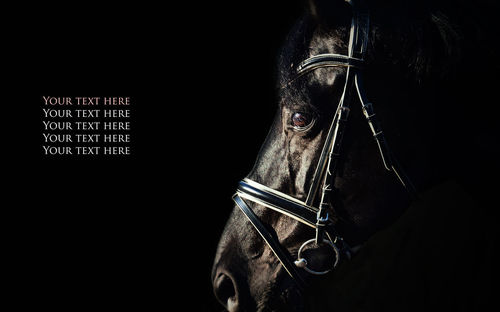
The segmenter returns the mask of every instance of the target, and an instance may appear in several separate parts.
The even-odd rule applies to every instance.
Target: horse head
[[[276,310],[299,311],[312,308],[319,299],[313,291],[332,276],[330,272],[351,258],[371,236],[390,225],[402,215],[415,197],[415,190],[424,190],[443,178],[448,170],[436,157],[437,151],[450,151],[454,141],[437,121],[442,111],[438,110],[435,82],[444,79],[443,74],[454,60],[456,34],[444,15],[399,7],[389,10],[379,9],[383,4],[374,2],[310,0],[307,11],[295,24],[282,47],[278,61],[278,100],[275,118],[253,168],[239,186],[235,198],[236,204],[224,230],[216,253],[212,275],[215,293],[220,302],[230,311]],[[431,40],[436,46],[429,50],[425,44]]]

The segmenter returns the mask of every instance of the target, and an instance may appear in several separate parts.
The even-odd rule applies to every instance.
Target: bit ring
[[[316,242],[314,238],[303,243],[298,252],[298,259],[294,262],[297,267],[302,268],[309,273],[315,275],[323,275],[328,273],[332,270],[338,265],[340,257],[340,252],[338,248],[334,243],[327,239],[323,239],[323,243],[325,243],[330,246],[334,250],[335,254],[335,260],[332,268],[329,269],[324,271],[316,271],[311,269],[307,267],[307,263],[308,264],[306,259],[302,257],[302,252],[305,246],[314,242]]]

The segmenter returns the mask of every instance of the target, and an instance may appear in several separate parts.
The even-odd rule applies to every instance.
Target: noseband
[[[353,11],[347,55],[335,54],[321,54],[308,58],[298,65],[294,79],[320,68],[329,67],[346,67],[346,75],[344,89],[328,132],[306,200],[302,201],[249,179],[243,179],[239,184],[233,199],[238,206],[272,250],[292,279],[296,281],[299,288],[304,289],[306,285],[301,269],[313,275],[323,275],[335,268],[342,259],[350,259],[352,250],[338,233],[328,213],[333,182],[339,160],[341,143],[349,113],[352,94],[354,90],[378,147],[385,168],[394,174],[400,182],[413,197],[416,193],[411,182],[391,153],[371,103],[368,102],[363,85],[362,72],[368,39],[369,29],[369,15],[367,9],[360,0],[346,0],[351,6]],[[286,250],[268,230],[245,201],[256,203],[288,216],[310,227],[314,228],[316,233],[315,237],[303,243],[298,252],[295,262]],[[317,271],[309,267],[307,261],[302,255],[305,246],[314,245],[325,245],[331,247],[335,255],[331,269],[324,271]]]

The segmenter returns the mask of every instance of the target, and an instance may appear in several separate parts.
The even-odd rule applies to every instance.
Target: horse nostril
[[[237,307],[238,301],[236,288],[233,279],[229,276],[223,273],[220,273],[214,282],[214,289],[215,295],[219,301],[223,304],[228,311],[234,311]]]

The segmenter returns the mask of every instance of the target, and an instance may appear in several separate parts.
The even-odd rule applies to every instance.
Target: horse
[[[488,103],[498,65],[495,61],[496,50],[488,43],[497,29],[493,25],[495,3],[488,1],[478,3],[441,1],[309,0],[304,13],[291,29],[279,53],[277,64],[277,112],[253,168],[237,187],[235,205],[222,234],[215,256],[211,276],[215,295],[227,311],[410,311],[430,308],[478,310],[493,302],[491,270],[494,261],[491,255],[496,239],[487,204],[485,176],[497,154],[492,150],[494,110]],[[492,113],[480,115],[477,107],[484,107]],[[463,170],[468,164],[474,164],[474,170]]]

